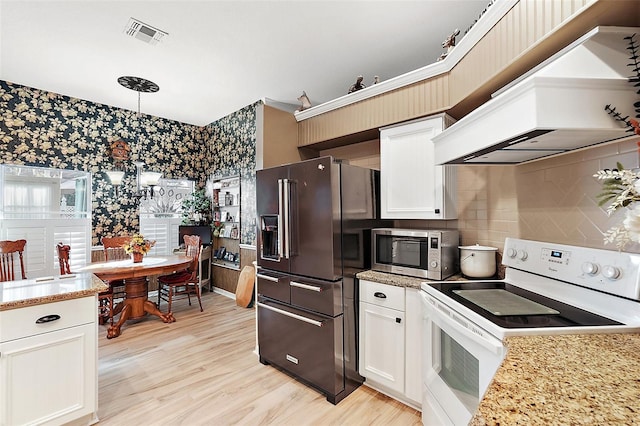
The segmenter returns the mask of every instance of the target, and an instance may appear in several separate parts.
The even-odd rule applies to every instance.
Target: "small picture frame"
[[[234,238],[237,239],[239,235],[238,234],[238,229],[237,227],[233,227],[230,231],[230,238]]]

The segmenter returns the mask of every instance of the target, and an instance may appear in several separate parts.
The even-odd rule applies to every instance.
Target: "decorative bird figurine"
[[[296,99],[301,102],[301,107],[295,112],[300,112],[311,107],[312,106],[308,97],[305,91],[303,91],[301,96]]]
[[[456,44],[456,36],[460,35],[460,30],[456,29],[453,33],[446,38],[442,43],[442,47],[447,49],[447,51],[440,56],[436,61],[440,61],[444,59],[450,52]]]
[[[351,86],[348,92],[348,93],[352,93],[356,91],[360,90],[366,87],[362,82],[363,80],[363,76],[361,75],[360,74],[357,78],[356,82]]]

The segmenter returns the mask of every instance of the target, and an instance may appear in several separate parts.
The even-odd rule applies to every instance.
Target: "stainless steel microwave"
[[[382,228],[372,229],[372,270],[394,273],[433,280],[442,280],[458,272],[459,258],[459,232],[455,230],[429,230]]]

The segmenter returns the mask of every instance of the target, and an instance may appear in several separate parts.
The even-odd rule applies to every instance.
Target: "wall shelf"
[[[212,256],[212,264],[213,266],[235,271],[240,271],[240,248],[239,248],[241,224],[241,199],[240,176],[237,175],[220,178],[212,178],[214,190],[212,207],[214,224],[218,222],[224,227],[221,235],[214,237],[214,253]],[[235,257],[233,261],[224,258],[219,260],[216,256],[216,253],[223,248],[227,254],[232,253]]]

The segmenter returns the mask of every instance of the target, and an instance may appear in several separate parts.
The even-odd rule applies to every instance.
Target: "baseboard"
[[[403,404],[422,412],[421,404],[418,403],[407,398],[402,395],[400,395],[395,391],[387,389],[386,387],[380,384],[367,379],[363,384],[364,385],[391,398],[395,399]]]
[[[233,300],[237,299],[236,298],[235,294],[221,288],[220,288],[213,286],[213,292],[229,298]]]

